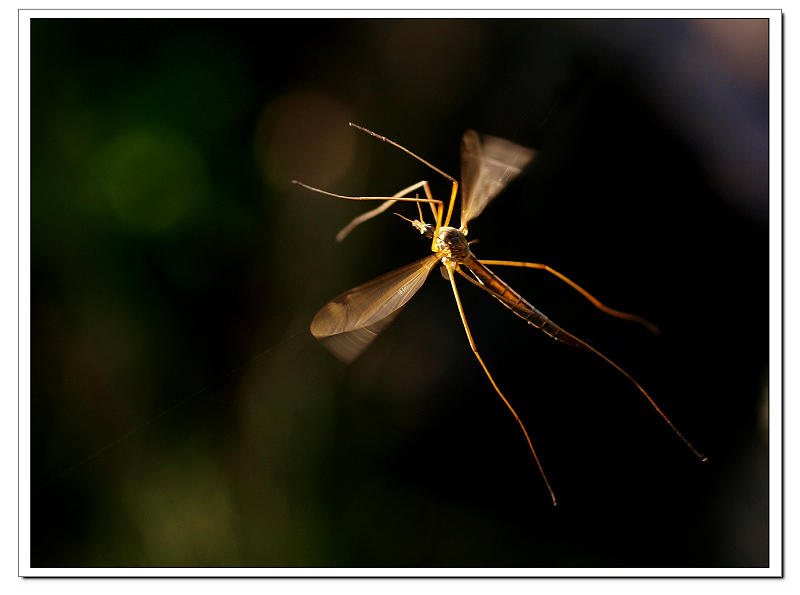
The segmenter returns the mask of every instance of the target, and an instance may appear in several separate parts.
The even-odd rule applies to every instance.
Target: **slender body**
[[[477,259],[470,249],[465,235],[460,230],[450,227],[441,227],[439,232],[436,244],[438,249],[449,254],[442,260],[452,263],[456,271],[464,274],[458,266],[463,265],[474,275],[483,289],[494,296],[506,307],[533,326],[541,330],[553,338],[566,344],[588,350],[588,346],[554,323],[545,315],[526,300]],[[470,277],[464,275],[468,280],[473,281]]]
[[[583,342],[576,338],[554,323],[546,316],[523,298],[506,283],[479,261],[471,254],[461,262],[478,278],[482,285],[504,305],[533,326],[541,330],[553,338],[569,345],[587,349]]]
[[[418,182],[390,197],[353,197],[334,194],[293,181],[309,190],[348,200],[382,200],[382,205],[356,218],[336,236],[339,242],[359,224],[381,213],[396,202],[416,202],[421,219],[408,220],[418,231],[431,240],[431,255],[343,293],[323,307],[312,320],[311,331],[331,352],[347,363],[353,361],[398,314],[411,297],[420,289],[433,267],[440,262],[450,282],[461,320],[471,348],[494,389],[520,425],[555,506],[556,499],[523,423],[496,383],[479,354],[468,325],[455,282],[455,272],[494,297],[518,316],[561,343],[595,353],[632,382],[679,437],[702,460],[707,460],[679,431],[640,384],[615,363],[591,346],[554,323],[490,270],[485,264],[531,268],[548,271],[567,283],[602,311],[619,318],[638,322],[657,333],[658,329],[643,318],[609,308],[568,278],[544,264],[495,260],[479,261],[473,254],[467,241],[468,225],[507,184],[521,173],[535,155],[535,151],[506,140],[468,130],[462,140],[462,199],[460,228],[449,227],[459,184],[455,179],[391,140],[352,124],[351,125],[403,150],[452,182],[451,196],[446,211],[443,201],[433,198],[427,181]],[[435,220],[433,224],[424,223],[420,202],[429,204]],[[408,194],[421,188],[426,197],[407,198]]]

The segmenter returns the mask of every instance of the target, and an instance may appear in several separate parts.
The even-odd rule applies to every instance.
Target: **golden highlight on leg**
[[[408,154],[449,180],[453,183],[451,194],[450,201],[444,221],[445,226],[449,225],[453,210],[457,194],[458,183],[457,180],[406,148],[390,139],[351,122],[349,125],[387,143],[392,145]],[[438,214],[435,214],[436,220],[436,226],[432,244],[432,251],[436,252],[436,240],[439,230],[442,225],[443,207],[443,203],[439,201],[440,205]],[[426,193],[430,199],[432,198],[426,185]]]
[[[457,195],[458,185],[457,181],[453,180],[451,195],[446,217],[444,223],[445,226],[449,226],[455,203]],[[464,232],[466,235],[466,226]]]
[[[654,400],[640,384],[629,374],[619,366],[607,357],[587,343],[573,336],[573,338],[589,350],[593,352],[615,368],[636,386],[647,399],[660,416],[661,416],[677,435],[692,451],[702,461],[707,461],[707,457],[697,450],[692,443],[688,441],[662,410],[658,406]]]
[[[413,202],[418,203],[423,202],[431,204],[431,208],[437,219],[437,231],[442,215],[443,205],[441,200],[433,199],[429,189],[427,181],[421,181],[402,190],[391,197],[360,197],[340,195],[313,187],[293,179],[292,183],[314,192],[341,199],[363,201],[385,201],[382,205],[357,217],[336,235],[337,241],[341,241],[359,224],[380,214],[396,202]],[[404,195],[421,187],[425,188],[427,198],[405,198]],[[434,240],[433,251],[435,251],[435,238]]]
[[[337,242],[341,242],[353,229],[362,223],[380,214],[396,203],[398,198],[403,197],[407,194],[417,189],[421,186],[425,188],[428,199],[432,200],[427,181],[421,181],[394,194],[392,199],[388,199],[378,207],[354,218],[350,223],[337,234],[336,238]],[[436,210],[432,203],[431,206],[432,210],[435,214]],[[419,200],[415,203],[419,206]]]
[[[559,332],[559,337],[553,337],[564,342],[562,336],[572,339],[567,344],[593,352],[611,365],[633,383],[648,400],[653,407],[679,437],[693,452],[700,460],[704,461],[708,459],[694,447],[682,434],[666,415],[661,410],[657,405],[654,400],[634,378],[619,366],[592,346],[548,320],[549,325],[557,328]],[[519,305],[491,290],[478,281],[472,279],[459,268],[455,270],[472,283],[488,292],[510,308]],[[513,261],[503,261],[481,260],[481,264],[490,264],[499,265],[508,264],[521,266],[526,263],[513,263]],[[543,268],[545,265],[537,265]]]
[[[362,223],[378,215],[388,209],[391,205],[395,204],[396,200],[387,200],[378,207],[361,215],[354,218],[350,223],[337,233],[336,238],[336,242],[342,242],[349,233],[356,227]]]
[[[525,427],[519,416],[500,390],[483,361],[478,352],[467,323],[455,282],[452,265],[448,263],[445,263],[453,290],[460,316],[465,329],[470,346],[481,366],[497,393],[511,412],[521,428],[528,443],[542,477],[551,496],[554,506],[557,504],[555,496],[551,487]]]
[[[509,266],[529,268],[544,270],[554,275],[569,285],[580,293],[596,307],[605,313],[621,319],[631,320],[639,323],[655,334],[660,334],[660,329],[655,325],[640,316],[615,310],[606,306],[584,289],[564,275],[544,264],[513,261],[497,260],[480,260],[481,264],[488,265]]]

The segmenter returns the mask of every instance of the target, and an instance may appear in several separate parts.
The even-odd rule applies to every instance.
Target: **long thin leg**
[[[617,370],[638,388],[657,412],[677,435],[692,451],[701,461],[707,461],[707,457],[697,450],[692,443],[688,441],[663,411],[658,406],[654,400],[640,384],[629,374],[618,365],[600,352],[585,342],[572,335],[569,335],[590,351],[593,352],[612,366]]]
[[[383,212],[396,202],[395,200],[387,200],[376,208],[354,218],[350,223],[337,233],[336,238],[336,242],[342,242],[347,235],[358,225],[376,216]]]
[[[350,223],[337,234],[336,238],[337,242],[341,242],[353,229],[362,223],[382,213],[395,203],[397,198],[402,197],[423,186],[427,198],[432,200],[432,196],[427,181],[421,181],[396,193],[392,199],[388,199],[378,207],[354,218]],[[430,203],[434,217],[436,217],[437,211],[433,203]]]
[[[484,371],[496,391],[513,415],[522,429],[541,474],[553,501],[554,506],[557,505],[555,496],[547,478],[527,432],[523,423],[514,409],[502,393],[496,384],[478,352],[467,323],[454,278],[452,264],[445,262],[461,319],[465,329],[470,346]]]
[[[458,183],[454,178],[436,167],[404,147],[393,141],[381,135],[379,135],[363,127],[350,122],[350,126],[358,129],[394,146],[400,149],[429,167],[452,182],[452,186],[451,195],[446,216],[444,220],[444,225],[448,226],[450,222],[454,207],[455,201],[457,195]],[[438,235],[439,228],[441,225],[441,219],[437,219],[436,231],[434,235],[434,249],[435,247],[435,240]]]
[[[457,194],[458,186],[458,182],[453,180],[452,190],[446,217],[444,221],[444,226],[449,226],[454,207],[455,202]],[[438,234],[438,226],[437,228],[437,236]]]
[[[658,406],[654,400],[647,392],[634,378],[618,365],[596,349],[584,341],[566,331],[539,313],[536,318],[532,317],[526,318],[531,325],[542,330],[552,337],[562,342],[594,353],[611,365],[636,386],[639,391],[643,394],[655,410],[661,416],[677,435],[693,452],[699,458],[704,462],[708,459],[695,448],[693,444],[687,440],[662,410]],[[491,290],[482,283],[471,278],[458,267],[457,271],[466,279],[478,287],[489,293],[519,315],[517,309],[521,304]],[[535,324],[534,319],[542,323],[543,324]],[[482,263],[491,261],[479,261]],[[453,274],[450,272],[451,280]]]
[[[509,266],[530,268],[544,270],[554,275],[569,285],[580,293],[586,298],[596,307],[607,314],[623,319],[634,321],[640,323],[655,334],[660,334],[659,328],[640,316],[615,310],[606,306],[584,289],[561,273],[544,264],[513,261],[495,260],[480,260],[481,264],[488,265]]]
[[[309,190],[334,197],[348,200],[371,201],[380,200],[385,201],[383,205],[365,214],[366,215],[371,215],[364,220],[368,219],[388,208],[392,204],[397,201],[414,202],[418,203],[423,202],[428,203],[432,205],[432,209],[436,217],[436,229],[438,230],[441,225],[443,206],[442,201],[437,199],[433,199],[431,195],[426,181],[419,182],[402,190],[392,197],[357,197],[341,195],[322,190],[292,179],[292,183],[303,187]],[[424,187],[429,198],[400,198],[404,195],[420,187]],[[352,224],[357,220],[365,216],[362,215],[352,222],[343,230],[337,234],[337,241],[345,230],[348,232],[360,222]],[[432,251],[436,252],[435,245],[437,235],[433,235]]]

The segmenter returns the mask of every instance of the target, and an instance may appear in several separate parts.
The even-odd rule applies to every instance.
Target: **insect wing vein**
[[[466,130],[462,142],[461,165],[462,186],[462,206],[461,221],[462,227],[479,215],[488,203],[508,184],[519,175],[535,156],[536,151],[516,144],[501,138],[488,135],[479,135],[473,130]]]
[[[349,363],[358,357],[382,330],[388,326],[412,296],[420,289],[439,257],[435,253],[425,258],[374,279],[342,294],[324,306],[311,322],[311,332],[327,348],[342,361]]]

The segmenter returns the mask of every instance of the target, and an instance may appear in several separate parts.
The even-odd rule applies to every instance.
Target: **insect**
[[[503,188],[520,174],[535,156],[535,150],[521,146],[504,139],[467,130],[463,137],[461,151],[461,228],[449,227],[460,184],[455,179],[395,142],[352,123],[350,125],[402,150],[452,182],[452,190],[446,209],[443,201],[433,198],[428,182],[422,181],[403,189],[391,197],[359,197],[343,196],[315,188],[294,180],[292,182],[309,190],[342,199],[355,200],[384,201],[380,206],[356,218],[337,235],[339,242],[357,225],[380,214],[397,201],[416,202],[420,218],[408,221],[424,236],[431,239],[431,255],[343,293],[322,308],[311,322],[311,333],[342,361],[350,363],[362,353],[382,330],[390,324],[409,300],[421,287],[432,269],[440,262],[443,275],[449,280],[470,347],[494,389],[514,416],[523,432],[554,505],[556,498],[523,422],[501,391],[478,352],[464,313],[455,280],[457,274],[491,295],[525,321],[562,343],[595,353],[632,382],[685,444],[702,460],[707,460],[681,433],[640,384],[617,364],[591,346],[554,323],[490,270],[486,265],[523,267],[546,270],[568,284],[602,311],[615,317],[639,322],[657,334],[658,329],[643,318],[609,308],[567,277],[544,264],[513,261],[479,260],[475,257],[466,238],[469,224]],[[429,203],[435,223],[424,223],[420,203]],[[407,196],[421,188],[426,198]]]

